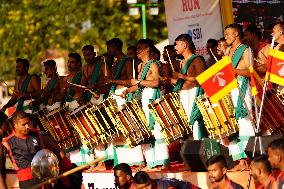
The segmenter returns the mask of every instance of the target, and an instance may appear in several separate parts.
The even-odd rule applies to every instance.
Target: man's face
[[[17,133],[23,136],[28,134],[29,130],[29,126],[30,128],[29,124],[30,120],[27,118],[23,118],[21,119],[17,119],[14,124],[15,130]]]
[[[246,45],[250,46],[254,45],[253,44],[254,39],[256,39],[256,36],[252,34],[252,33],[248,31],[244,31],[244,41]]]
[[[55,67],[49,66],[45,66],[44,69],[44,73],[45,73],[47,78],[51,78],[54,73],[56,72]]]
[[[27,68],[24,67],[24,64],[20,63],[16,63],[16,72],[18,76],[22,76],[23,75],[27,72]]]
[[[279,42],[278,41],[281,35],[283,35],[284,30],[283,32],[279,24],[278,24],[274,26],[272,32],[271,36],[274,37],[275,37],[275,42]]]
[[[280,164],[280,155],[277,150],[274,150],[270,148],[268,148],[268,159],[273,169],[278,169]]]
[[[75,71],[77,70],[79,66],[78,67],[79,63],[80,62],[77,62],[75,58],[69,57],[68,60],[68,69],[70,72]]]
[[[93,63],[95,59],[96,55],[96,53],[94,51],[90,50],[83,50],[83,55],[85,60],[87,64]]]
[[[227,45],[225,41],[218,41],[217,52],[218,55],[223,55],[226,50],[227,46]]]
[[[136,55],[137,51],[133,48],[131,48],[127,50],[127,56],[132,58],[136,58],[137,57],[137,53]]]
[[[115,170],[114,172],[115,180],[115,184],[120,188],[129,182],[130,182],[131,177],[124,172],[120,170]]]
[[[138,44],[137,49],[137,55],[140,60],[146,56],[147,56],[149,52],[149,47],[148,49],[147,45],[143,44]]]
[[[107,45],[107,52],[110,56],[115,57],[116,53],[116,49],[114,45]]]
[[[254,179],[254,180],[258,182],[259,180],[261,171],[260,170],[258,166],[257,167],[257,163],[252,162],[251,164],[250,173]]]
[[[223,164],[219,163],[215,163],[209,166],[208,167],[208,173],[209,179],[212,183],[221,181],[224,176],[225,176],[226,172],[226,168],[221,165]]]
[[[187,46],[186,42],[182,41],[176,41],[175,49],[177,54],[181,55],[181,53],[182,55]]]
[[[227,28],[225,31],[225,36],[226,42],[228,46],[231,46],[234,41],[235,41],[238,34],[238,33],[235,29],[231,28]]]

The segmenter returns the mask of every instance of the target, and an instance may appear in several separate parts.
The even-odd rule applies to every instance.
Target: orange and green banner
[[[237,80],[235,77],[234,69],[232,63],[231,59],[227,56],[224,56],[223,58],[208,69],[196,77],[196,79],[209,97],[210,101],[213,103],[217,102],[232,90],[238,86]]]
[[[280,50],[270,49],[268,56],[268,60],[266,76],[266,80],[270,81],[279,85],[284,86],[284,52],[278,51]]]

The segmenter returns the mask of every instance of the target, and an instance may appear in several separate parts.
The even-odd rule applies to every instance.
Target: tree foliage
[[[142,38],[141,19],[140,15],[132,17],[128,13],[128,6],[126,1],[110,0],[15,0],[1,0],[0,11],[0,79],[15,79],[15,61],[17,57],[27,58],[31,64],[30,73],[38,73],[40,70],[40,63],[47,49],[57,49],[81,53],[82,46],[89,44],[93,44],[101,53],[106,51],[105,42],[114,37],[120,37],[125,44],[124,51],[128,45],[135,45],[138,39]],[[153,16],[147,15],[148,37],[158,42],[167,37],[167,33],[163,3],[160,3],[160,12],[158,16]]]

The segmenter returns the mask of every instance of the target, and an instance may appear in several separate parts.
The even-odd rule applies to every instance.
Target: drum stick
[[[71,85],[82,88],[86,90],[92,94],[93,96],[97,96],[97,94],[91,90],[89,89],[85,86],[72,83],[68,81],[66,82],[69,83]]]
[[[105,157],[101,157],[99,158],[98,158],[86,164],[72,169],[54,178],[49,179],[45,181],[30,188],[31,189],[35,189],[40,188],[44,185],[46,184],[50,184],[57,180],[58,180],[69,175],[82,170],[87,168],[92,165],[101,161],[105,159]]]
[[[175,71],[170,57],[168,51],[168,49],[166,49],[167,55],[169,59],[169,62],[171,66],[173,73]]]
[[[135,61],[133,57],[133,79],[135,79]]]
[[[105,71],[105,74],[103,75],[107,76],[108,75],[107,70],[107,66],[105,56],[102,56],[103,61],[105,65],[104,67]]]
[[[214,58],[217,63],[218,61],[218,60],[212,51],[211,47],[210,49],[209,47],[210,51],[210,52]]]

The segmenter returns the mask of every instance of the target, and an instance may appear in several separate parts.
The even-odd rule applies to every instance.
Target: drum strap
[[[32,77],[31,75],[28,75],[24,81],[21,88],[21,92],[23,93],[27,93],[28,86]],[[24,99],[22,98],[21,97],[18,101],[16,109],[18,111],[23,111],[23,109]]]
[[[92,77],[89,84],[96,84],[99,74],[102,64],[103,63],[99,62],[95,64],[95,67],[93,71]],[[88,92],[84,94],[84,101],[87,102],[91,100],[92,96],[93,95],[89,92]]]
[[[53,77],[46,88],[46,92],[48,93],[52,93],[50,92],[54,91],[55,86],[59,80],[59,77],[55,77],[54,79]],[[48,101],[48,100],[47,96],[44,100],[44,104],[47,105]]]
[[[143,71],[142,72],[140,80],[145,80],[148,72],[150,68],[150,65],[155,62],[157,62],[158,64],[159,66],[159,64],[157,60],[153,59],[155,60],[149,60],[144,67]],[[151,99],[149,99],[149,103],[150,103],[155,100],[161,97],[161,95],[160,88],[154,88],[154,90],[153,95]],[[152,131],[154,129],[155,121],[155,120],[151,113],[149,111],[149,126]],[[137,97],[141,94],[142,90],[142,88],[140,87],[136,90],[135,95]]]
[[[193,54],[186,62],[186,63],[183,67],[181,71],[182,74],[186,74],[189,67],[195,58],[199,57],[203,58],[202,57],[196,54]],[[179,78],[176,83],[174,87],[173,92],[177,92],[180,91],[185,81],[186,80],[182,79]]]
[[[236,114],[236,119],[238,120],[247,116],[248,114],[246,109],[244,108],[243,103],[246,103],[244,102],[243,102],[240,95],[239,94],[237,101],[237,107],[235,108]],[[248,46],[241,44],[236,50],[233,55],[232,58],[232,64],[236,69],[242,56],[246,48],[248,48]],[[248,82],[248,77],[238,76],[238,80],[242,82],[241,87],[240,87],[243,94],[245,97],[247,88]]]
[[[82,72],[80,71],[76,73],[71,82],[74,84],[80,84],[82,76]],[[66,102],[70,102],[74,100],[73,97],[73,96],[75,92],[74,90],[70,89],[69,89],[65,100]]]
[[[118,63],[118,66],[116,70],[115,69],[115,73],[114,78],[117,79],[120,77],[121,73],[122,70],[128,58],[128,56],[125,56],[125,57],[121,59]],[[116,88],[116,84],[112,84],[109,94],[113,94],[114,93]]]

